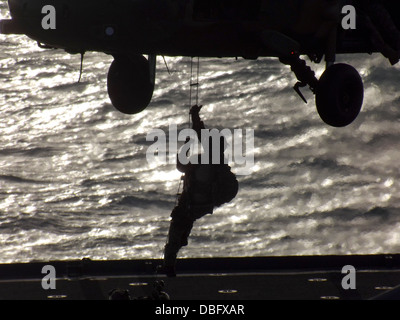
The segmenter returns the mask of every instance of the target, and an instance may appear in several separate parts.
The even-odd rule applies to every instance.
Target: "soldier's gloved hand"
[[[191,115],[195,114],[199,114],[200,111],[203,106],[201,106],[195,105],[191,107],[190,112]]]

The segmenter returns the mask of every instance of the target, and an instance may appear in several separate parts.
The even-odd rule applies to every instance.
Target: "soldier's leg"
[[[191,231],[193,227],[193,222],[194,224],[193,220],[192,222],[187,224],[185,229],[183,233],[182,232],[181,243],[181,247],[189,245],[188,244],[188,239],[190,235]]]
[[[181,241],[181,245],[182,247],[187,245],[188,243],[188,238],[190,234],[193,227],[194,222],[206,215],[212,213],[213,209],[213,205],[212,205],[206,204],[208,205],[194,205],[190,208],[192,209],[186,213],[186,217],[188,218],[188,222],[186,225],[182,234]]]
[[[193,226],[193,222],[188,216],[183,207],[177,206],[174,210],[172,214],[172,220],[171,220],[167,243],[165,247],[164,256],[164,261],[165,265],[171,266],[175,265],[176,258],[178,253],[182,246],[187,245],[187,239]]]

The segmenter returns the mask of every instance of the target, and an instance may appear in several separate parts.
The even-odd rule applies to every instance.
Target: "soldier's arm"
[[[186,173],[187,170],[188,172],[188,165],[186,165],[182,164],[179,160],[179,154],[177,154],[177,164],[176,166],[177,170],[181,172],[182,173]]]
[[[196,133],[198,137],[199,140],[201,140],[201,130],[204,129],[205,129],[204,123],[200,118],[199,113],[202,107],[202,106],[195,105],[191,107],[190,113],[192,120],[192,128]]]

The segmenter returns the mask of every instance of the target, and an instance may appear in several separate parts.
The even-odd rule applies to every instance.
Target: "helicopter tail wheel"
[[[318,82],[316,93],[316,104],[318,112],[322,120],[329,125],[335,127],[345,127],[354,121],[357,117],[362,107],[364,96],[364,88],[362,80],[356,69],[349,65],[345,64],[334,64],[325,71]]]

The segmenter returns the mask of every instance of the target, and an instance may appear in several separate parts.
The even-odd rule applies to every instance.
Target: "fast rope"
[[[84,51],[79,54],[81,54],[80,69],[79,77],[78,82],[79,84],[81,81],[81,80],[83,72],[83,66],[84,56],[85,52]]]
[[[190,66],[190,77],[189,88],[190,86],[189,95],[189,104],[188,121],[188,125],[189,129],[191,125],[191,121],[190,108],[194,105],[193,103],[195,102],[195,105],[198,105],[199,99],[199,85],[200,63],[200,59],[198,56],[196,62],[194,62],[194,57],[191,57]],[[184,179],[184,174],[181,175],[181,176],[175,201],[175,207],[177,204],[178,199],[181,194],[180,192],[183,179]],[[195,97],[192,96],[194,95],[193,90],[194,86],[196,88],[195,93]]]
[[[190,76],[190,85],[189,106],[189,112],[190,108],[194,105],[193,102],[193,87],[196,87],[195,104],[196,105],[198,105],[199,99],[199,83],[200,63],[200,59],[198,56],[196,65],[194,65],[194,57],[191,57],[191,64],[190,69],[191,67]],[[189,113],[189,128],[191,120],[190,117],[190,111]],[[194,80],[194,69],[195,68],[196,77]]]

